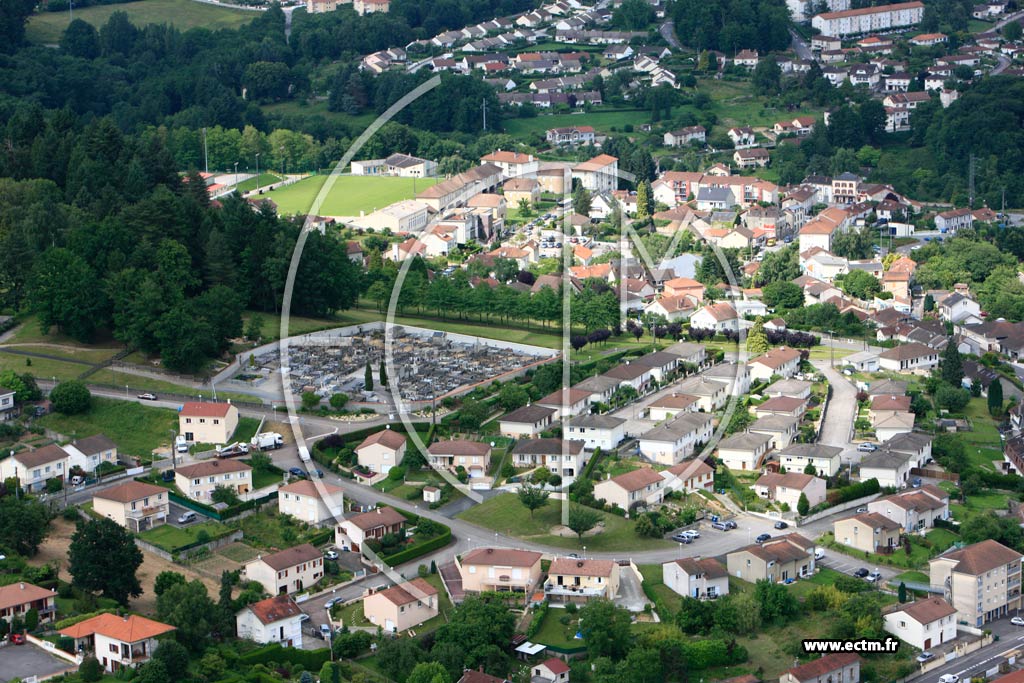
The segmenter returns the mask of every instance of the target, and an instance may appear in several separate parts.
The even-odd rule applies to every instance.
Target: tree
[[[99,34],[94,26],[80,19],[73,19],[63,32],[60,42],[60,47],[63,52],[76,57],[87,60],[94,60],[100,55]]]
[[[373,391],[374,387],[374,383],[373,378],[372,371],[369,359],[368,358],[365,365],[364,376],[364,390],[368,392]]]
[[[408,683],[451,683],[451,678],[444,666],[437,662],[420,662],[414,667],[405,680]]]
[[[961,387],[964,376],[962,358],[955,341],[951,339],[942,353],[940,364],[940,376],[942,380],[953,387]]]
[[[862,259],[869,258],[873,252],[875,233],[874,229],[869,226],[865,226],[860,229],[851,229],[836,236],[833,241],[833,254],[849,259]]]
[[[217,606],[210,597],[204,584],[197,579],[187,583],[180,583],[172,586],[157,598],[157,617],[160,621],[176,627],[178,640],[192,652],[201,652],[219,620]]]
[[[964,409],[970,401],[970,394],[967,390],[944,383],[941,383],[935,393],[935,399],[939,406],[953,412],[958,412]]]
[[[935,306],[935,302],[932,294],[928,293],[925,297],[923,301],[923,308],[924,312],[930,312],[934,310]]]
[[[317,409],[321,402],[321,398],[317,393],[310,391],[301,393],[301,401],[303,409],[310,411]]]
[[[0,498],[0,548],[5,548],[22,555],[31,556],[36,554],[40,545],[46,536],[50,518],[46,506],[34,498],[8,495]]]
[[[90,520],[79,526],[72,537],[68,552],[69,560],[69,570],[73,578],[73,584],[86,591],[101,591],[104,596],[115,600],[122,605],[127,604],[128,598],[141,595],[142,589],[136,573],[143,560],[143,555],[128,532],[111,519]]]
[[[544,507],[547,503],[550,493],[539,487],[534,487],[524,484],[518,491],[519,502],[530,511],[531,520],[533,518],[535,510]]]
[[[810,508],[809,501],[805,493],[801,492],[800,498],[798,500],[797,509],[798,513],[802,516],[806,516]]]
[[[211,499],[213,503],[218,503],[230,506],[238,505],[241,502],[234,488],[220,485],[216,485],[211,495]]]
[[[78,673],[81,680],[85,683],[94,683],[103,679],[103,668],[95,656],[90,655],[84,658],[79,667]]]
[[[409,638],[400,638],[396,639],[385,639],[379,648],[381,670],[389,679],[399,681],[406,680],[418,663],[422,662],[427,655],[416,640]]]
[[[388,386],[388,378],[387,374],[385,361],[382,359],[380,362],[378,371],[379,379],[381,386],[387,388]]]
[[[639,31],[644,30],[655,21],[655,11],[647,0],[624,0],[612,13],[612,22],[615,27],[628,31]]]
[[[55,326],[78,341],[91,343],[106,304],[106,298],[93,269],[80,255],[63,248],[51,248],[38,257],[32,272],[30,288],[32,308],[38,317],[41,330],[45,333]]]
[[[902,580],[898,587],[898,601],[901,603],[905,603],[907,600],[907,588],[904,582]]]
[[[843,277],[841,281],[841,288],[848,294],[856,298],[864,300],[870,300],[873,296],[881,291],[881,285],[877,278],[866,271],[860,270],[854,270]]]
[[[770,347],[764,328],[763,322],[759,319],[754,324],[748,333],[746,340],[747,352],[750,356],[759,356],[767,352]]]
[[[349,396],[347,394],[339,392],[331,395],[329,399],[329,404],[334,410],[339,411],[343,409],[349,400]]]
[[[171,571],[162,571],[157,576],[154,583],[154,594],[158,597],[171,587],[175,585],[186,583],[186,578],[182,573]]]
[[[153,659],[141,666],[133,680],[139,683],[172,683],[173,679],[170,678],[163,660]]]
[[[39,611],[33,607],[25,612],[24,617],[24,628],[28,631],[33,631],[39,626]]]
[[[262,330],[264,322],[263,317],[259,314],[255,312],[249,319],[245,327],[244,336],[249,340],[253,342],[258,342],[262,336]]]
[[[650,218],[653,213],[653,199],[651,186],[649,181],[645,180],[639,183],[637,187],[637,204],[636,217],[640,222]]]
[[[777,310],[800,308],[804,305],[804,295],[803,290],[793,282],[785,281],[768,282],[762,289],[763,299],[765,305]]]
[[[1000,378],[994,378],[988,389],[987,403],[990,414],[996,417],[1001,417],[1003,413],[1003,391]]]
[[[775,57],[769,55],[758,60],[758,63],[754,70],[752,81],[754,86],[755,92],[762,95],[773,95],[779,92],[781,84],[781,69]]]
[[[599,599],[588,602],[579,612],[579,625],[590,657],[609,657],[615,660],[620,659],[628,653],[632,645],[631,616],[628,611],[617,606],[609,600]]]
[[[160,646],[153,654],[153,659],[162,662],[165,667],[171,681],[183,681],[188,679],[189,657],[187,649],[181,644],[176,641],[170,639],[161,641]],[[234,621],[234,616],[232,612],[232,624]]]
[[[589,216],[591,208],[592,197],[589,191],[580,184],[573,193],[572,203],[574,212],[584,216]]]
[[[598,525],[603,519],[603,515],[595,510],[581,506],[577,505],[569,507],[567,523],[568,528],[577,533],[578,538],[581,542],[584,534]]]
[[[72,415],[87,412],[91,406],[91,393],[85,383],[79,380],[68,380],[55,385],[50,394],[50,399],[55,410],[66,415]]]
[[[506,382],[500,389],[498,397],[498,403],[501,408],[507,412],[510,412],[526,405],[529,401],[529,394],[523,386],[514,382]]]

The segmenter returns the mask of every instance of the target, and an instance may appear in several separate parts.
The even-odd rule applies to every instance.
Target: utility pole
[[[483,125],[483,131],[487,131],[487,102],[485,98],[482,103]]]
[[[969,158],[969,208],[973,209],[975,190],[975,158],[972,153]]]
[[[203,129],[204,155],[204,169],[206,173],[209,173],[208,160],[207,129],[205,126]]]

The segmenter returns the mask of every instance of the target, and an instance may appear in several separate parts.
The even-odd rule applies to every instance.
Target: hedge
[[[276,490],[260,498],[242,502],[236,505],[220,510],[208,505],[190,499],[180,494],[174,486],[158,478],[142,477],[136,477],[135,480],[143,483],[160,485],[168,490],[168,496],[171,501],[181,506],[219,521],[223,521],[237,516],[245,511],[257,508],[269,502],[277,499],[278,494]]]
[[[312,545],[317,546],[327,543],[333,540],[334,536],[334,529],[330,527],[310,535],[306,542]]]
[[[533,617],[529,626],[526,631],[525,635],[527,639],[533,638],[539,631],[545,617],[548,611],[549,604],[547,600],[543,600],[534,610]]]
[[[428,553],[446,546],[452,541],[452,534],[450,529],[445,525],[445,531],[437,536],[422,543],[416,544],[411,547],[388,556],[380,558],[390,566],[394,566],[405,563],[420,557]]]
[[[102,614],[114,613],[114,610],[110,609],[102,609],[97,611],[78,615],[65,618],[54,623],[53,626],[54,630],[61,630],[72,626],[86,620]]]
[[[831,505],[840,504],[878,493],[881,489],[877,479],[873,478],[862,482],[854,484],[829,492],[827,499]]]
[[[318,672],[330,658],[330,652],[327,648],[315,650],[307,650],[295,648],[286,648],[277,643],[273,643],[239,656],[239,661],[250,666],[258,664],[285,663],[301,666],[307,671]]]

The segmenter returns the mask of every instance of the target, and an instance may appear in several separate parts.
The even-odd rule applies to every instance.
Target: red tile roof
[[[507,548],[481,548],[471,551],[463,556],[462,565],[504,566],[517,567],[531,567],[541,560],[542,554],[538,552]]]
[[[228,403],[212,402],[187,402],[183,406],[180,412],[181,415],[196,417],[225,417],[232,406]]]
[[[263,624],[269,624],[301,615],[301,610],[292,598],[286,595],[278,595],[246,606]]]
[[[816,680],[821,676],[860,661],[860,657],[853,653],[838,653],[824,656],[802,665],[789,669],[787,673],[797,681],[807,681]]]
[[[106,500],[110,500],[122,503],[126,503],[139,500],[150,496],[154,496],[161,493],[165,493],[167,489],[155,485],[134,481],[131,481],[100,491],[94,494],[94,498],[98,498]]]
[[[356,452],[366,447],[376,444],[380,444],[393,450],[397,450],[408,441],[406,436],[390,429],[384,429],[365,438],[355,449]]]
[[[77,639],[88,637],[97,634],[125,643],[133,643],[152,638],[176,630],[175,627],[136,615],[121,617],[114,614],[105,613],[91,618],[59,631],[61,635]]]

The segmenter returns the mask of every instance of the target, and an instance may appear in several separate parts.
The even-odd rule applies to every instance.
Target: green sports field
[[[416,193],[438,182],[439,178],[422,179],[368,176],[338,176],[317,214],[329,216],[358,216],[360,211],[368,213],[404,199],[412,199]],[[328,176],[324,175],[309,178],[266,195],[277,203],[280,215],[305,214],[309,212],[316,197]]]
[[[173,25],[182,30],[199,27],[215,30],[225,28],[235,28],[249,22],[258,16],[258,12],[232,9],[189,0],[144,0],[122,4],[100,5],[74,10],[74,18],[81,19],[99,28],[105,23],[114,12],[125,11],[135,26],[164,23]],[[28,39],[34,43],[57,44],[69,21],[69,12],[40,12],[30,17],[26,31]]]

